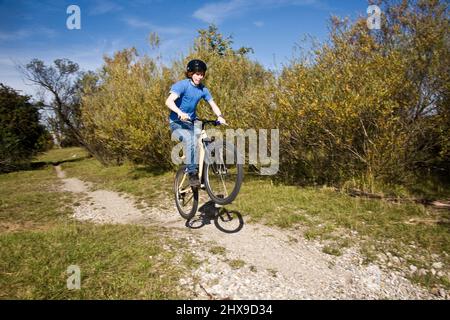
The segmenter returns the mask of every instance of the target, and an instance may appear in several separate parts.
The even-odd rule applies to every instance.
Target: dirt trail
[[[420,287],[412,284],[400,273],[386,270],[374,264],[363,265],[361,255],[354,248],[348,249],[339,257],[328,255],[322,252],[322,245],[315,241],[308,241],[298,233],[246,222],[239,231],[234,233],[225,233],[217,228],[207,214],[200,214],[188,225],[178,214],[172,199],[160,199],[158,206],[147,206],[143,209],[137,209],[132,196],[126,197],[115,192],[103,190],[91,191],[91,184],[75,178],[67,178],[60,166],[55,166],[56,172],[63,184],[61,189],[79,194],[79,205],[74,207],[74,218],[81,220],[87,220],[97,223],[107,223],[155,225],[169,229],[175,237],[186,243],[187,249],[194,253],[202,262],[201,266],[190,275],[180,281],[181,285],[188,287],[193,283],[197,283],[192,289],[194,299],[390,299],[436,299],[437,297]],[[214,247],[222,247],[226,249],[224,254],[209,252]],[[204,194],[200,199],[206,201]]]

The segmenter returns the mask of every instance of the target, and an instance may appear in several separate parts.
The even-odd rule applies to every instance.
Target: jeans
[[[170,128],[172,132],[176,137],[179,141],[184,142],[184,154],[186,158],[185,162],[187,165],[187,172],[190,174],[198,174],[198,164],[197,143],[197,139],[200,132],[199,128],[195,127],[193,123],[178,120],[170,123]]]

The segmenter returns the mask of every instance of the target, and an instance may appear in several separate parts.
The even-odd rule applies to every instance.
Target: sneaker
[[[200,182],[198,178],[198,176],[195,172],[195,174],[189,174],[189,183],[191,187],[198,188],[200,186]]]

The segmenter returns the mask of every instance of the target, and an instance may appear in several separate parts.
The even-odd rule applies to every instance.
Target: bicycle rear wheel
[[[204,180],[207,193],[213,202],[220,205],[225,205],[230,203],[235,199],[239,192],[243,178],[243,164],[238,164],[238,156],[236,148],[232,145],[219,140],[218,140],[208,145],[207,151],[211,157],[209,163],[205,163]]]
[[[185,166],[182,166],[176,174],[174,182],[174,187],[175,201],[179,214],[185,219],[189,220],[194,216],[197,211],[198,207],[198,189],[190,187],[188,175],[185,171]]]

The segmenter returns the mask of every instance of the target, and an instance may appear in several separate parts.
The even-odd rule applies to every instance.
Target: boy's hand
[[[227,125],[226,120],[221,116],[219,116],[217,120],[221,125]]]
[[[179,117],[181,121],[187,121],[191,120],[188,114],[184,113],[185,112],[181,112],[178,114],[178,118]]]

